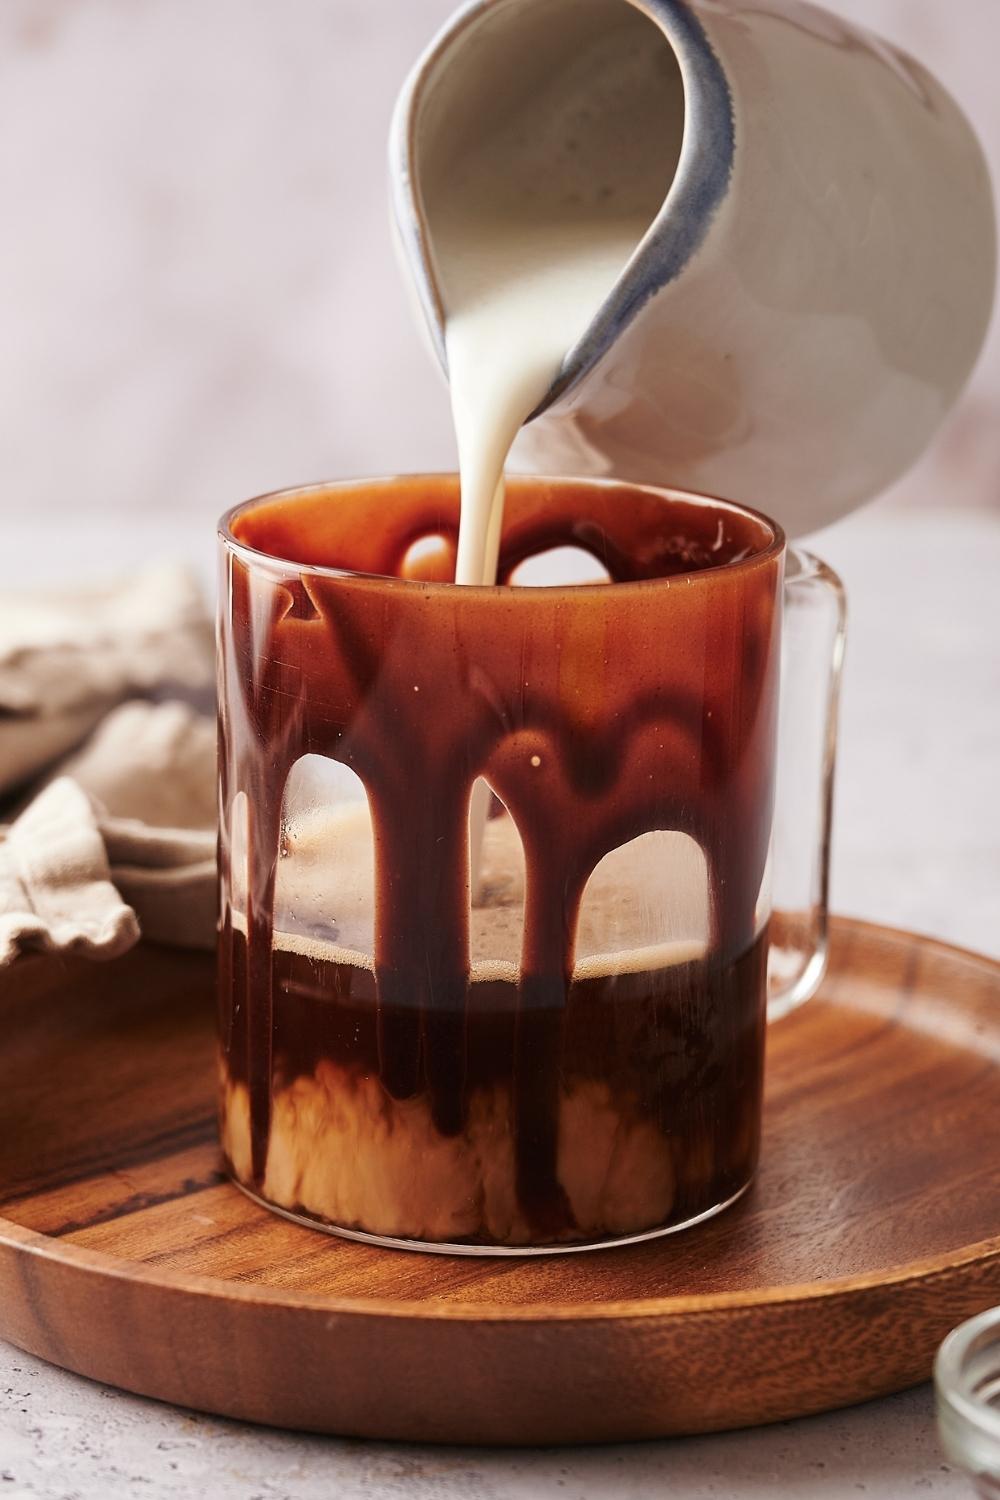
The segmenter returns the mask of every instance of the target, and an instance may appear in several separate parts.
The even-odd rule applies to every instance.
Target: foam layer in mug
[[[697,844],[682,833],[649,833],[608,855],[592,874],[581,907],[573,978],[579,980],[650,971],[697,960],[705,955],[709,939],[708,885],[704,856]],[[286,825],[276,882],[274,948],[324,962],[374,969],[374,852],[368,805],[362,802],[310,809],[292,817]],[[483,843],[479,898],[470,911],[471,981],[518,981],[524,897],[524,859],[516,826],[507,814],[488,820]],[[238,817],[233,830],[233,926],[245,932],[245,845]]]

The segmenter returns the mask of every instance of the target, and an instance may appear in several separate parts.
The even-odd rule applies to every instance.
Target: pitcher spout
[[[449,282],[462,272],[455,264],[465,252],[462,217],[482,216],[487,195],[502,213],[521,218],[527,236],[550,225],[557,215],[582,222],[626,213],[637,221],[634,247],[590,322],[577,333],[533,418],[574,388],[612,346],[640,311],[693,258],[730,186],[734,152],[733,104],[728,79],[693,8],[681,0],[474,0],[449,21],[415,65],[398,100],[390,135],[391,204],[397,241],[427,334],[445,373]],[[519,127],[500,152],[493,142],[515,103]]]

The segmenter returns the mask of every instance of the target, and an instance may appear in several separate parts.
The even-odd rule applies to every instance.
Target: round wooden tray
[[[80,1373],[187,1406],[272,1424],[386,1438],[495,1443],[616,1440],[712,1430],[811,1413],[891,1392],[928,1377],[936,1344],[956,1322],[1000,1300],[1000,964],[919,937],[842,920],[834,925],[830,973],[817,1000],[771,1030],[763,1166],[752,1193],[720,1218],[673,1238],[596,1254],[523,1260],[452,1258],[378,1249],[325,1236],[262,1211],[221,1177],[215,1144],[212,967],[207,957],[143,947],[109,967],[26,960],[0,983],[0,1334],[35,1354]]]

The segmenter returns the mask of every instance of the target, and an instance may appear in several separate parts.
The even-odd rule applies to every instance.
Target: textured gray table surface
[[[408,1495],[417,1500],[512,1500],[516,1497],[641,1497],[668,1491],[679,1500],[731,1500],[745,1496],[843,1497],[964,1496],[972,1492],[938,1452],[928,1388],[850,1410],[776,1427],[707,1438],[589,1450],[447,1450],[333,1440],[269,1431],[199,1416],[94,1385],[0,1344],[0,1500],[187,1496],[202,1491],[219,1500],[301,1500]],[[843,575],[851,601],[851,635],[838,786],[833,905],[837,910],[916,929],[997,954],[1000,950],[1000,807],[995,792],[1000,740],[1000,520],[978,511],[948,518],[875,506],[817,538],[816,547]],[[45,528],[24,523],[6,524],[0,586],[57,580],[75,568],[106,574],[155,550],[188,556],[211,577],[210,524],[178,523]]]

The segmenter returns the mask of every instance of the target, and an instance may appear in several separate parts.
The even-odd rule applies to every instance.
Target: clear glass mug
[[[544,1253],[628,1242],[675,1231],[723,1210],[750,1186],[759,1152],[765,1022],[813,993],[825,966],[830,809],[845,604],[836,576],[807,554],[790,552],[777,525],[744,507],[647,486],[534,478],[509,481],[499,579],[517,587],[457,588],[452,583],[459,491],[452,475],[315,486],[260,498],[229,513],[220,525],[220,1048],[222,1145],[233,1180],[267,1206],[320,1228],[380,1243],[463,1253]]]

